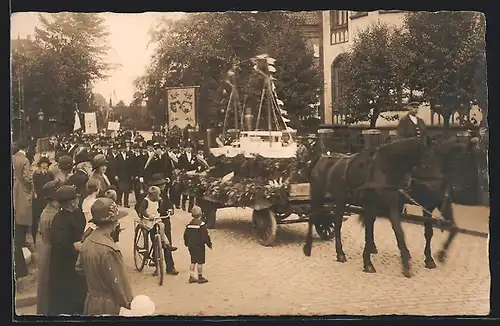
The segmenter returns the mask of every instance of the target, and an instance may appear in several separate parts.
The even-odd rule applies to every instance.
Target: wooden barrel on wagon
[[[380,130],[378,129],[367,129],[362,131],[362,133],[364,140],[364,148],[367,149],[372,149],[378,147],[383,144],[382,134]]]

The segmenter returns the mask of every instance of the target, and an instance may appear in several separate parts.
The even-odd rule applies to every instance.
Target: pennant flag
[[[75,111],[74,124],[73,131],[75,131],[81,128],[82,127],[79,115],[77,111]]]
[[[283,117],[282,118],[285,123],[290,122],[290,119]]]
[[[279,99],[276,99],[276,100],[278,104],[278,105],[283,106],[284,104],[284,102]]]
[[[281,109],[280,110],[281,114],[283,115],[287,115],[288,114],[287,110]]]

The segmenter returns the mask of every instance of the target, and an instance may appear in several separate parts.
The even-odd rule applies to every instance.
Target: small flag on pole
[[[74,121],[74,126],[73,131],[75,131],[81,128],[82,127],[80,119],[78,112],[78,107],[76,106]]]

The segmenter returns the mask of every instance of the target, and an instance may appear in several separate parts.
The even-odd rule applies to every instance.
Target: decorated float
[[[253,209],[252,224],[260,243],[265,246],[271,246],[275,241],[278,224],[283,224],[308,222],[307,207],[309,196],[309,173],[311,162],[311,154],[299,153],[296,138],[296,131],[288,126],[289,120],[283,102],[277,97],[273,74],[275,60],[264,54],[253,58],[255,72],[263,78],[263,86],[255,123],[253,111],[249,108],[243,109],[239,103],[234,70],[229,70],[227,82],[232,88],[229,99],[223,126],[222,137],[225,141],[218,140],[219,147],[210,149],[215,161],[211,168],[202,173],[189,172],[178,175],[177,180],[186,195],[195,197],[198,204],[203,209],[205,221],[210,229],[215,226],[217,209],[228,207],[248,207]],[[331,239],[333,235],[333,223],[326,225],[316,225],[317,233],[324,239]],[[227,121],[234,115],[235,128],[229,129]],[[264,129],[258,128],[262,121],[266,121]]]

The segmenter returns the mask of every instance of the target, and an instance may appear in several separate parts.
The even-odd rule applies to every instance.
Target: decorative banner
[[[73,131],[75,131],[81,128],[81,123],[79,115],[77,111],[75,111],[74,124]]]
[[[95,112],[91,112],[93,113],[84,113],[85,129],[85,133],[88,134],[96,134],[98,133],[97,126],[96,116]]]
[[[120,129],[120,122],[110,122],[112,121],[108,122],[108,126],[107,129],[110,130],[114,130],[116,131]]]
[[[193,128],[196,124],[195,87],[187,87],[185,88],[177,88],[167,89],[167,111],[168,123],[169,129],[176,125],[182,130],[190,124]]]

